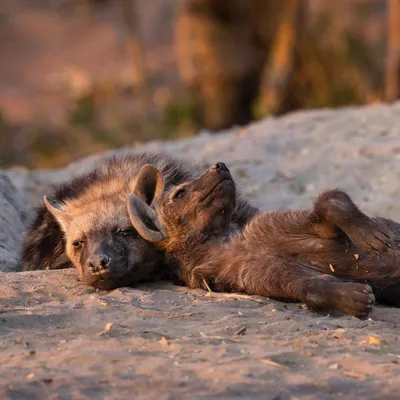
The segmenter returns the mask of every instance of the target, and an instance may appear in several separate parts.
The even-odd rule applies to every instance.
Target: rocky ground
[[[73,398],[92,399],[149,398],[153,399],[202,398],[334,399],[339,398],[392,399],[400,397],[400,376],[399,309],[377,306],[369,320],[362,320],[340,315],[318,315],[297,304],[289,304],[258,298],[207,297],[206,293],[162,283],[99,293],[77,282],[72,271],[22,273],[6,272],[0,274],[0,397],[14,399]],[[400,193],[400,102],[392,106],[379,106],[295,113],[280,119],[269,119],[242,129],[237,129],[215,136],[204,133],[193,139],[165,143],[155,142],[138,147],[135,151],[160,151],[206,164],[222,160],[230,167],[239,185],[252,201],[263,209],[282,207],[308,207],[319,191],[331,187],[340,187],[349,192],[362,209],[372,215],[378,215],[400,220],[400,207],[396,201]],[[103,154],[55,171],[7,170],[0,174],[0,270],[12,271],[17,268],[19,248],[31,207],[56,184],[100,161]]]

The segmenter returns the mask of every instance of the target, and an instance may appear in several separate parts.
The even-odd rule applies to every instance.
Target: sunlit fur
[[[156,278],[164,273],[163,257],[160,250],[137,235],[122,237],[116,235],[116,230],[131,227],[126,207],[126,196],[134,190],[138,173],[143,165],[152,164],[163,173],[167,189],[198,176],[202,168],[182,161],[175,160],[165,155],[128,153],[120,156],[110,158],[91,171],[75,178],[57,188],[48,198],[59,202],[66,217],[61,217],[58,222],[44,206],[40,206],[24,240],[21,270],[54,269],[70,266],[71,262],[75,265],[79,277],[88,284],[98,287],[113,287],[126,285],[140,280]],[[85,266],[88,250],[102,241],[111,246],[117,254],[119,267],[109,272],[106,278],[100,274],[91,274]],[[235,223],[241,226],[258,211],[240,199],[237,208],[232,218]],[[84,249],[77,251],[73,246],[73,242],[85,239]]]

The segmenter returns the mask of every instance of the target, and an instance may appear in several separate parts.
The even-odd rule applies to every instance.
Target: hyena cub
[[[375,299],[370,284],[380,292],[387,294],[388,284],[400,279],[400,271],[397,253],[389,249],[396,244],[391,238],[392,231],[386,220],[374,220],[363,214],[345,193],[336,190],[322,194],[311,211],[280,211],[257,214],[247,225],[241,233],[233,229],[229,221],[235,205],[235,185],[228,169],[222,162],[211,167],[199,178],[163,191],[163,177],[150,166],[143,167],[142,173],[157,177],[157,194],[154,200],[155,210],[134,195],[130,196],[128,207],[132,223],[142,237],[166,251],[166,262],[173,266],[182,280],[191,287],[203,287],[204,281],[218,291],[238,291],[281,299],[302,301],[313,309],[323,311],[334,309],[359,317],[367,316],[371,312]],[[394,231],[399,225],[393,224]]]

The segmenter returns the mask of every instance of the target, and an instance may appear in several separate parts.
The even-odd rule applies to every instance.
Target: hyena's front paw
[[[360,318],[367,317],[372,311],[375,299],[372,289],[369,285],[358,283],[344,282],[342,283],[338,283],[334,293],[336,300],[335,308],[343,312]]]

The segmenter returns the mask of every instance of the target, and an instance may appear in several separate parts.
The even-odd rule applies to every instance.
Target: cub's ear
[[[66,225],[69,222],[70,218],[69,214],[62,209],[62,205],[58,202],[54,200],[48,200],[46,196],[44,196],[43,199],[45,205],[47,209],[54,217],[59,223],[63,229]]]
[[[148,205],[152,204],[153,201],[161,197],[163,193],[164,187],[164,181],[163,174],[156,168],[149,164],[145,164],[141,169],[138,175],[136,183],[133,192]]]
[[[133,226],[144,239],[150,242],[158,242],[167,238],[167,235],[157,215],[156,211],[147,204],[135,194],[128,194],[128,210],[131,222]]]

